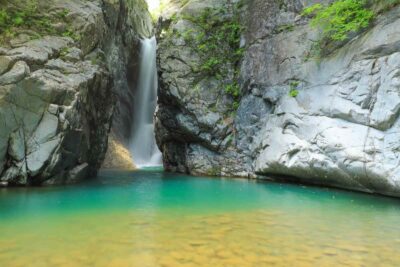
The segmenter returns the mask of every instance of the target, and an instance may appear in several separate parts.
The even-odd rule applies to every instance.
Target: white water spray
[[[143,40],[141,44],[140,65],[138,84],[135,95],[134,106],[133,127],[132,136],[130,142],[130,151],[134,158],[134,162],[139,168],[142,167],[157,166],[162,165],[161,154],[156,144],[155,138],[153,118],[157,103],[157,87],[158,85],[156,63],[156,47],[157,45],[155,37]]]

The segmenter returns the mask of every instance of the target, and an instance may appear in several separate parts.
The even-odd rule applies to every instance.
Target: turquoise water
[[[98,178],[79,185],[60,187],[0,189],[0,266],[251,266],[308,266],[312,265],[335,266],[398,266],[400,262],[400,200],[337,190],[286,184],[260,182],[237,179],[200,178],[164,173],[156,168],[134,172],[112,171],[102,172]]]

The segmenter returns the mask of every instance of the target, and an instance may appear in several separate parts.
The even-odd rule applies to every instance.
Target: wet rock
[[[86,179],[89,174],[90,168],[88,164],[86,163],[76,166],[76,167],[70,171],[67,177],[66,183],[76,183]]]

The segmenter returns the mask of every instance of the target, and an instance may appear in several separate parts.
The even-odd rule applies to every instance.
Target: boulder
[[[11,69],[11,70],[1,76],[0,77],[0,85],[6,85],[16,83],[20,81],[28,75],[30,71],[29,66],[23,61],[19,61],[14,64],[14,65]]]

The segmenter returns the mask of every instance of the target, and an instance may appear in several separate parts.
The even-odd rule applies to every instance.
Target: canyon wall
[[[198,79],[195,71],[200,59],[196,51],[186,43],[185,32],[197,26],[188,18],[201,15],[207,8],[214,9],[236,1],[192,0],[176,6],[173,12],[166,13],[159,21],[159,106],[156,125],[157,141],[163,153],[166,170],[191,173],[198,175],[235,176],[292,181],[331,186],[400,197],[400,143],[396,140],[400,139],[400,8],[395,7],[379,15],[368,29],[351,36],[350,40],[332,48],[317,60],[310,55],[319,37],[319,31],[309,27],[309,18],[300,15],[304,8],[314,3],[327,1],[305,1],[293,0],[273,1],[259,0],[245,1],[241,9],[241,22],[245,28],[241,42],[245,52],[241,61],[239,81],[241,92],[240,105],[234,113],[231,108],[233,100],[213,77]],[[289,93],[295,89],[298,94],[294,96]]]
[[[71,183],[94,176],[104,160],[113,117],[115,121],[114,137],[122,139],[125,134],[122,125],[126,119],[120,113],[125,114],[130,107],[120,99],[126,99],[127,89],[130,78],[129,71],[134,72],[135,59],[138,53],[139,38],[149,37],[152,33],[152,23],[144,1],[138,0],[94,0],[37,1],[41,18],[28,17],[39,24],[27,29],[30,25],[13,29],[14,33],[2,39],[0,51],[0,186],[7,186]],[[24,23],[23,19],[19,19],[19,24]],[[44,32],[35,32],[36,28]]]

